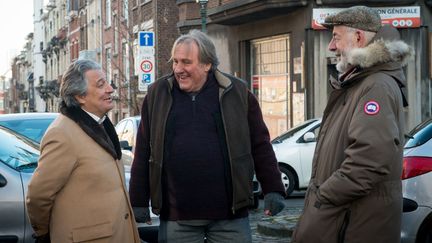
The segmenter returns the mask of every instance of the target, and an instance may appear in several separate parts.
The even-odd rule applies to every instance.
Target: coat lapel
[[[80,108],[74,108],[62,106],[60,110],[62,114],[68,117],[77,123],[86,134],[90,137],[105,150],[115,159],[121,159],[121,150],[118,138],[113,125],[107,116],[104,121],[100,126],[96,121]],[[110,139],[111,141],[107,140]]]

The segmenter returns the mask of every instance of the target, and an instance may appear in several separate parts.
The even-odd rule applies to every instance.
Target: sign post
[[[138,90],[142,92],[147,91],[148,86],[155,81],[155,45],[154,32],[146,31],[141,31],[137,34],[139,35],[139,54],[138,61],[135,65],[139,65],[138,71]]]

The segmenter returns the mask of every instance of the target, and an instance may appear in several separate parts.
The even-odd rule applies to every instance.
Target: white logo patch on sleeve
[[[380,108],[379,104],[375,101],[371,100],[371,101],[366,102],[364,106],[364,112],[368,115],[375,115],[379,113]]]

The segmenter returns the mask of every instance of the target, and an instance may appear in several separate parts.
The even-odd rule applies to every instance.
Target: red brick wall
[[[157,39],[157,58],[156,62],[157,70],[157,77],[170,73],[172,69],[170,63],[168,63],[171,56],[171,49],[174,42],[179,36],[179,32],[177,27],[177,23],[179,20],[179,10],[175,2],[171,0],[157,0],[157,12],[156,17],[157,25],[156,23],[157,29],[155,30]]]

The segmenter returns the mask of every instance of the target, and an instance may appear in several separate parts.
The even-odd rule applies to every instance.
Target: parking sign
[[[138,91],[147,91],[147,86],[155,81],[155,57],[154,53],[155,43],[155,37],[154,32],[148,31],[140,31],[138,35],[139,35],[139,58],[137,64],[136,64],[139,71],[139,82]]]

